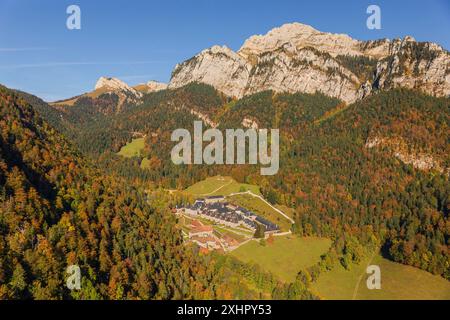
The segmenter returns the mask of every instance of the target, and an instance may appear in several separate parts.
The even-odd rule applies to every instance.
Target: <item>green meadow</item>
[[[323,299],[368,300],[393,300],[410,299],[414,300],[421,299],[429,300],[436,299],[450,299],[450,282],[439,276],[436,276],[422,270],[390,261],[379,255],[375,255],[372,259],[367,258],[358,265],[353,265],[350,270],[345,270],[340,264],[335,266],[333,270],[321,274],[317,282],[312,284],[313,291]],[[369,265],[379,265],[381,272],[381,290],[368,290],[366,283],[367,279],[366,268]]]
[[[129,143],[122,147],[121,149],[118,153],[118,155],[129,158],[136,157],[140,157],[141,153],[144,148],[145,144],[145,138],[137,138],[139,139],[134,139]]]
[[[230,194],[249,190],[256,194],[260,194],[259,187],[255,185],[245,184],[236,182],[233,178],[229,177],[216,176],[214,177],[210,177],[191,186],[184,191],[195,196],[205,196],[222,195],[226,196]]]
[[[252,263],[256,263],[266,270],[271,272],[283,281],[288,282],[294,281],[299,271],[313,265],[319,261],[321,255],[327,251],[331,244],[330,240],[322,238],[302,238],[292,235],[286,236],[274,237],[274,241],[271,245],[267,240],[265,247],[256,241],[251,241],[230,253],[242,261]]]

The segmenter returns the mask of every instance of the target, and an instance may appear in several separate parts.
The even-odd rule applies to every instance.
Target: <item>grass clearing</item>
[[[225,186],[220,190],[213,194],[214,195],[224,195],[226,196],[234,193],[252,191],[254,194],[261,195],[259,186],[255,185],[240,183],[237,182],[233,180],[232,183]]]
[[[341,265],[337,265],[332,271],[321,274],[317,282],[312,284],[313,291],[324,299],[352,299],[358,280],[362,276],[361,280],[357,289],[355,299],[362,300],[423,299],[431,300],[434,299],[450,299],[450,282],[441,277],[433,275],[425,271],[412,267],[393,262],[386,259],[379,255],[375,255],[371,261],[367,258],[358,265],[353,265],[350,271],[345,270]],[[366,273],[366,267],[368,264],[380,266],[381,272],[381,290],[371,290],[367,289],[366,281],[368,276]]]
[[[232,183],[233,179],[229,177],[225,177],[218,176],[214,177],[210,177],[191,186],[184,191],[195,196],[196,195],[200,196],[203,195],[212,195],[212,193],[216,190],[223,187],[228,184]]]
[[[327,251],[331,244],[330,239],[320,238],[302,238],[292,235],[291,236],[275,237],[272,244],[267,243],[265,247],[254,241],[250,241],[234,251],[230,254],[245,262],[249,262],[258,264],[264,269],[273,273],[283,281],[288,282],[294,281],[299,271],[313,265],[319,261],[321,255]]]
[[[129,143],[121,148],[121,149],[118,154],[118,155],[129,158],[136,157],[140,157],[142,151],[143,151],[145,144],[145,138],[137,138],[139,139],[134,139]]]
[[[206,196],[223,195],[225,196],[231,194],[231,193],[244,192],[249,190],[256,194],[260,195],[259,187],[255,185],[245,184],[236,182],[233,178],[229,177],[215,176],[216,177],[211,177],[197,183],[191,186],[184,191],[195,196]]]

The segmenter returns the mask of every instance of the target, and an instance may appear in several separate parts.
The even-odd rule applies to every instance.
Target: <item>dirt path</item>
[[[376,254],[376,251],[374,251],[374,252],[370,258],[366,266],[366,267],[363,272],[359,277],[356,285],[353,292],[352,299],[352,300],[356,300],[357,292],[358,292],[360,283],[364,275],[366,275],[366,273],[367,267],[371,265],[372,261],[374,258]]]
[[[197,196],[209,196],[219,191],[223,188],[233,183],[233,180],[230,180],[229,183],[226,184],[221,186],[213,191],[209,193],[205,194],[194,194]]]
[[[257,195],[250,191],[246,191],[248,192],[245,192],[233,193],[228,196],[240,195],[247,194],[252,196],[258,198],[268,205],[274,210],[290,221],[293,225],[295,222],[295,221],[283,212],[271,204],[261,196],[259,195]]]

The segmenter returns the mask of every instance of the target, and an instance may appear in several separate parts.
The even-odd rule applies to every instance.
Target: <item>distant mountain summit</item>
[[[131,87],[121,80],[116,78],[112,78],[100,77],[95,86],[95,90],[104,89],[114,92],[127,92],[128,94],[136,96],[138,98],[142,97],[142,93],[146,93],[159,91],[167,88],[167,84],[159,82],[152,80],[144,84],[140,84],[134,87]]]
[[[96,83],[93,91],[68,99],[55,102],[51,104],[55,107],[64,108],[74,106],[89,106],[96,111],[106,114],[118,113],[129,107],[141,104],[143,95],[147,93],[159,91],[167,88],[167,84],[161,83],[156,81],[152,81],[132,87],[127,84],[123,81],[117,78],[109,77],[100,77]]]
[[[238,98],[265,90],[272,90],[276,92],[293,92],[313,93],[318,92],[351,103],[368,95],[374,90],[401,87],[420,90],[435,96],[450,96],[450,54],[437,44],[426,42],[417,42],[411,37],[393,40],[385,39],[374,41],[361,41],[353,39],[347,35],[321,32],[310,26],[298,23],[291,23],[272,30],[265,35],[255,35],[246,40],[241,48],[236,52],[224,46],[214,46],[201,52],[192,58],[176,66],[168,88],[177,88],[192,82],[199,82],[211,85],[226,95]]]
[[[84,106],[89,106],[105,114],[115,113],[119,112],[128,105],[132,105],[139,104],[143,94],[139,91],[129,86],[124,82],[116,78],[104,77],[100,77],[96,83],[93,91],[68,99],[54,102],[51,105],[59,107]]]
[[[120,91],[127,92],[138,97],[142,95],[134,89],[129,86],[124,82],[116,78],[112,78],[100,77],[95,86],[95,90],[106,89],[104,90],[115,91]]]

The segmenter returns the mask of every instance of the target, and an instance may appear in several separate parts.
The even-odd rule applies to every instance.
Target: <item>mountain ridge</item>
[[[54,106],[70,106],[76,104],[80,99],[91,98],[95,100],[102,96],[105,100],[117,99],[116,106],[112,108],[107,108],[107,112],[120,112],[131,105],[140,105],[143,94],[182,87],[190,83],[196,82],[210,85],[228,97],[239,99],[262,91],[271,90],[278,93],[307,93],[312,94],[319,92],[349,104],[362,99],[374,92],[402,87],[421,91],[427,94],[439,97],[450,96],[450,53],[439,45],[431,42],[417,42],[412,36],[407,36],[402,39],[385,39],[362,41],[354,39],[345,34],[336,34],[319,31],[308,25],[297,23],[289,23],[273,29],[264,35],[254,35],[245,40],[240,49],[235,52],[226,46],[215,45],[200,52],[191,58],[174,66],[169,84],[153,81],[130,86],[118,78],[104,77],[99,78],[94,91],[64,100],[50,103]],[[113,95],[105,98],[105,94]]]
[[[102,113],[106,114],[115,113],[119,113],[131,106],[141,105],[144,93],[145,94],[167,89],[167,84],[152,80],[132,87],[123,81],[115,77],[108,77],[102,76],[97,81],[94,87],[94,90],[74,97],[49,103],[53,107],[64,110],[75,105],[85,104],[92,105]]]
[[[332,97],[336,97],[348,103],[352,103],[370,94],[373,90],[403,87],[422,90],[426,93],[437,96],[450,96],[450,54],[439,45],[428,42],[416,42],[410,35],[402,39],[361,41],[353,39],[347,35],[320,32],[310,26],[298,23],[291,23],[271,30],[265,35],[255,35],[246,40],[237,53],[225,46],[214,46],[175,66],[168,88],[177,88],[192,82],[200,82],[214,86],[218,90],[231,97],[238,98],[261,91],[270,90],[293,93],[297,92],[310,93],[320,92]],[[365,79],[360,79],[359,75],[341,61],[342,57],[353,60],[353,64],[362,63],[364,58],[376,62],[372,75]]]

